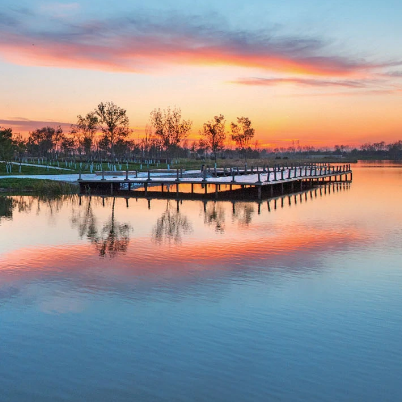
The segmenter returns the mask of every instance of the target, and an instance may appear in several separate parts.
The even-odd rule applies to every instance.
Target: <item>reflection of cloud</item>
[[[20,292],[21,291],[17,288],[12,286],[10,287],[0,288],[0,304],[4,302],[6,302],[11,299],[18,295]]]
[[[168,13],[164,15],[139,15],[116,18],[69,23],[62,18],[56,20],[46,19],[46,15],[27,16],[16,26],[11,23],[13,16],[2,14],[0,36],[0,53],[8,60],[18,64],[55,66],[131,72],[145,72],[167,64],[208,65],[230,65],[246,67],[255,67],[267,70],[324,75],[344,75],[364,70],[399,65],[399,62],[371,63],[367,61],[350,57],[329,54],[327,48],[328,43],[319,38],[295,36],[282,36],[272,28],[256,31],[235,29],[228,27],[224,20],[214,14],[215,18]],[[67,8],[63,10],[57,9],[62,13],[72,10]]]
[[[6,281],[7,275],[12,273],[13,278],[28,278],[55,275],[60,278],[65,272],[68,277],[77,276],[80,281],[87,280],[95,282],[106,272],[112,269],[114,277],[139,276],[152,276],[169,271],[169,275],[182,276],[189,275],[196,270],[205,271],[217,271],[231,269],[235,266],[246,266],[253,261],[266,261],[266,267],[287,259],[300,261],[319,251],[331,248],[331,252],[342,251],[366,241],[368,234],[351,227],[342,233],[328,229],[324,230],[316,228],[310,230],[303,228],[303,236],[295,236],[293,232],[277,233],[271,237],[265,236],[248,241],[241,238],[236,241],[222,237],[218,243],[214,240],[198,242],[186,242],[186,247],[172,247],[168,244],[162,245],[155,254],[155,246],[146,239],[137,237],[134,248],[128,248],[126,254],[121,254],[111,269],[110,260],[100,258],[90,244],[78,244],[61,247],[24,249],[5,254],[0,259],[0,275],[2,282]],[[89,270],[91,274],[85,274]]]
[[[55,314],[78,313],[84,311],[84,303],[77,299],[76,294],[74,294],[70,297],[68,297],[68,293],[64,293],[63,296],[58,296],[48,297],[43,301],[39,303],[39,309],[43,312],[49,314]]]

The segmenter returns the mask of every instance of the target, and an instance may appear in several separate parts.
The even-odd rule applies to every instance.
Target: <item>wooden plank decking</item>
[[[112,193],[116,192],[141,191],[146,196],[151,192],[154,196],[158,193],[162,194],[166,192],[173,193],[177,196],[182,193],[207,195],[213,193],[217,197],[219,192],[250,189],[256,189],[256,198],[261,199],[263,191],[268,191],[272,196],[276,193],[292,192],[302,190],[305,185],[311,186],[328,182],[345,181],[352,180],[352,171],[349,164],[337,165],[312,165],[266,168],[238,169],[219,169],[185,172],[179,169],[169,175],[162,175],[158,172],[147,171],[143,177],[139,177],[136,172],[126,172],[125,176],[110,175],[102,174],[95,179],[87,180],[78,179],[82,193],[91,191]]]

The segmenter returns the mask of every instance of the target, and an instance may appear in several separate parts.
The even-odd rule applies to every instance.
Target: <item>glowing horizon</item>
[[[106,1],[95,7],[89,2],[23,2],[18,10],[7,0],[0,18],[0,70],[4,79],[4,88],[1,94],[0,126],[13,128],[13,132],[25,135],[39,127],[61,125],[66,132],[76,121],[76,115],[89,113],[100,102],[112,101],[126,110],[136,139],[142,137],[151,111],[156,108],[180,107],[184,118],[194,122],[189,141],[197,140],[202,124],[218,114],[225,115],[228,132],[230,122],[241,116],[249,117],[256,131],[255,139],[261,148],[274,148],[297,142],[302,146],[331,147],[335,144],[355,146],[367,142],[395,142],[402,138],[402,119],[400,111],[402,96],[402,55],[396,40],[385,39],[378,31],[392,33],[394,39],[401,30],[395,19],[402,6],[394,3],[385,13],[381,4],[345,6],[318,6],[313,0],[307,1],[302,10],[295,0],[273,6],[257,0],[245,6],[236,1],[217,5],[210,2],[195,5],[183,0],[174,5],[153,0],[144,9],[135,0],[129,9],[118,1],[112,10]],[[346,11],[352,22],[349,26],[341,21]],[[240,17],[246,12],[250,19],[244,20]]]

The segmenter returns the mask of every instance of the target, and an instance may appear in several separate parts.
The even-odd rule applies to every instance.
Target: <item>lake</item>
[[[382,162],[352,164],[354,182],[337,184],[267,202],[174,201],[92,196],[68,196],[51,200],[28,196],[0,197],[0,401],[5,402],[42,401],[398,401],[402,396],[402,165]]]

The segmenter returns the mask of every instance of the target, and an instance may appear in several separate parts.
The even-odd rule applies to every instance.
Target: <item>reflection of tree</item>
[[[131,228],[130,224],[121,224],[115,220],[115,197],[111,204],[112,212],[110,218],[103,226],[101,230],[98,230],[97,225],[97,221],[92,209],[92,197],[88,197],[88,203],[84,211],[79,211],[73,214],[72,221],[73,225],[77,227],[79,231],[80,237],[86,236],[92,244],[94,244],[101,257],[105,257],[107,255],[112,258],[116,256],[117,254],[126,252],[130,240],[129,235]]]
[[[2,218],[8,219],[8,220],[12,219],[14,204],[15,204],[13,199],[9,197],[0,197],[0,223]]]
[[[215,224],[215,231],[223,233],[225,229],[225,211],[221,204],[215,202],[211,203],[212,202],[205,204],[204,211],[204,223],[210,226]]]
[[[237,220],[241,226],[247,226],[251,223],[254,213],[254,205],[251,203],[245,203],[239,202],[234,204],[233,209],[233,221]]]
[[[71,219],[73,226],[77,226],[78,230],[80,238],[81,238],[85,235],[90,239],[94,238],[96,231],[96,219],[92,209],[92,197],[89,197],[86,207],[83,211],[79,209],[77,211],[73,210],[73,214]]]
[[[11,220],[13,216],[13,210],[16,209],[20,212],[27,212],[31,211],[34,201],[35,197],[19,196],[5,196],[0,198],[0,223],[2,218],[6,219]]]
[[[174,243],[181,243],[182,235],[188,233],[192,231],[191,223],[188,221],[187,217],[180,213],[179,208],[175,209],[168,200],[165,212],[162,215],[157,221],[152,233],[153,240],[157,243],[162,244],[164,241],[170,244],[173,240]]]

